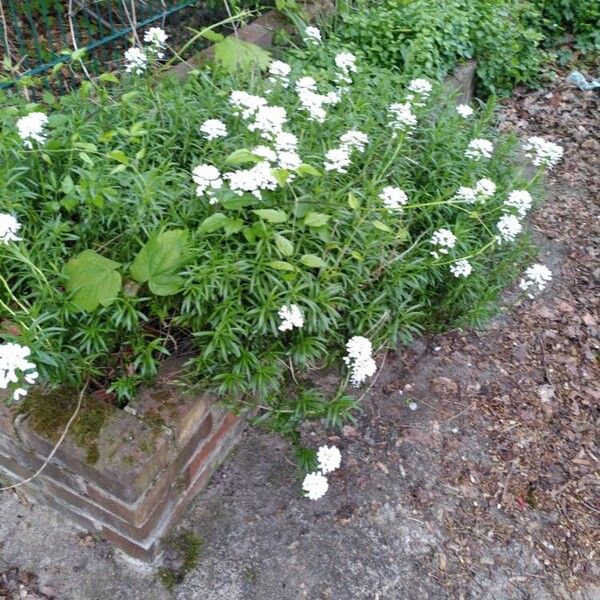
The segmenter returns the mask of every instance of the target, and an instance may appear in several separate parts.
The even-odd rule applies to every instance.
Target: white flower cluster
[[[8,388],[10,384],[18,384],[22,376],[27,384],[33,385],[38,377],[38,373],[36,369],[36,365],[28,360],[28,358],[31,352],[29,348],[16,343],[6,343],[0,345],[0,389],[4,389]],[[27,390],[22,387],[18,387],[12,391],[14,401],[27,394]]]
[[[138,75],[142,74],[146,70],[149,59],[145,51],[137,47],[131,47],[125,51],[124,58],[126,62],[125,67],[126,72]]]
[[[472,271],[472,266],[467,259],[459,259],[454,263],[450,265],[450,270],[453,275],[458,278],[461,277],[467,277]]]
[[[561,146],[553,142],[548,141],[541,137],[534,136],[529,138],[524,146],[526,154],[532,161],[535,166],[543,166],[552,169],[562,158],[564,151]]]
[[[496,226],[499,231],[499,242],[513,242],[522,230],[522,226],[519,220],[516,216],[504,214],[506,215],[501,216]]]
[[[208,195],[210,204],[214,204],[218,201],[214,195],[215,192],[223,187],[223,180],[219,171],[216,167],[208,164],[203,164],[194,168],[192,172],[192,177],[197,186],[196,193],[198,197]]]
[[[407,204],[408,198],[405,192],[400,188],[392,186],[386,186],[379,195],[379,197],[383,202],[384,206],[390,211],[395,211],[402,210],[402,207]]]
[[[395,103],[389,106],[390,125],[394,130],[411,133],[414,128],[417,124],[417,117],[412,111],[412,106],[409,101],[404,103]]]
[[[246,120],[254,116],[260,107],[267,105],[267,100],[263,97],[252,95],[244,91],[235,90],[230,93],[229,102],[232,106],[234,115],[239,116]]]
[[[287,120],[287,115],[286,111],[283,107],[263,105],[258,108],[254,115],[254,121],[247,126],[250,131],[258,131],[262,137],[269,140],[273,140],[277,135],[283,131],[283,127]]]
[[[269,75],[268,79],[271,83],[280,85],[284,88],[287,88],[289,85],[289,80],[288,78],[291,71],[291,66],[285,62],[279,61],[274,61],[270,63],[268,71]]]
[[[473,115],[474,112],[472,107],[466,104],[461,104],[457,105],[456,110],[460,116],[466,119]]]
[[[321,31],[317,27],[311,26],[307,26],[304,31],[304,39],[305,43],[317,45],[321,43],[322,39]]]
[[[457,240],[456,236],[449,230],[444,228],[440,228],[434,232],[430,241],[431,244],[437,247],[431,254],[434,258],[438,259],[441,254],[448,254],[449,250],[455,247]]]
[[[164,51],[168,36],[163,29],[156,27],[151,27],[145,32],[144,41],[148,44],[145,48],[133,47],[126,50],[124,54],[126,72],[138,75],[142,74],[147,68],[150,58],[159,59],[164,58]]]
[[[415,106],[425,106],[425,101],[429,96],[432,90],[432,85],[430,81],[422,78],[418,78],[411,81],[408,86],[409,93],[406,97],[410,102],[414,101]]]
[[[524,217],[529,211],[532,205],[533,200],[529,192],[525,190],[514,190],[509,193],[508,197],[504,202],[504,207],[515,209],[520,217]]]
[[[200,130],[204,135],[208,141],[212,141],[212,140],[227,136],[227,131],[226,124],[222,121],[218,119],[209,119],[204,121],[200,127]]]
[[[454,199],[469,203],[482,202],[492,197],[496,191],[496,184],[491,180],[487,178],[483,178],[478,180],[473,188],[469,187],[461,186],[458,190],[454,197]]]
[[[6,213],[0,213],[0,242],[7,246],[11,242],[21,241],[21,238],[16,235],[21,227],[21,225],[15,217]]]
[[[354,336],[346,344],[347,355],[343,359],[345,363],[350,369],[350,382],[356,387],[360,386],[365,380],[376,372],[377,367],[372,355],[372,344],[368,339],[362,336]]]
[[[537,263],[526,269],[525,276],[520,282],[519,286],[522,290],[526,291],[533,287],[537,287],[538,291],[543,291],[548,283],[552,280],[552,272],[544,265]],[[529,298],[533,298],[533,294],[529,294]]]
[[[330,486],[325,475],[339,469],[341,462],[341,454],[339,450],[336,446],[321,446],[317,453],[317,457],[319,470],[306,475],[302,485],[303,490],[308,498],[312,500],[316,500],[324,496]]]
[[[223,174],[228,183],[230,190],[240,196],[244,193],[250,193],[260,200],[262,197],[262,191],[269,190],[275,190],[277,187],[277,181],[272,172],[271,166],[267,160],[259,163],[248,169],[244,169]]]
[[[352,79],[351,74],[357,72],[356,57],[352,54],[348,52],[343,52],[336,55],[335,60],[336,65],[339,70],[337,76],[338,81],[345,84],[352,84]]]
[[[344,147],[330,149],[325,156],[326,160],[324,164],[325,171],[336,171],[339,173],[347,173],[347,167],[352,163],[348,149]]]
[[[476,161],[483,159],[490,159],[494,149],[491,141],[477,138],[470,141],[467,149],[465,152],[465,156]]]
[[[164,58],[164,51],[168,37],[166,33],[162,28],[156,27],[150,27],[145,33],[144,40],[148,45],[147,50],[157,58],[160,59]]]
[[[353,150],[363,153],[369,141],[368,135],[358,130],[350,130],[341,136],[340,140],[341,144],[340,147],[345,148],[350,152]]]
[[[27,115],[17,120],[16,124],[20,138],[24,141],[25,148],[33,149],[33,141],[43,144],[46,140],[46,135],[45,128],[48,122],[48,117],[44,113],[38,112],[32,112]]]
[[[304,324],[304,320],[303,315],[298,305],[294,304],[283,305],[278,312],[278,315],[281,320],[281,323],[278,328],[281,332],[289,331],[295,328],[302,328]]]
[[[337,105],[342,97],[336,90],[324,95],[318,93],[316,82],[312,77],[306,76],[301,78],[296,82],[295,87],[302,108],[309,113],[309,119],[321,123],[325,121],[327,113],[324,107]]]

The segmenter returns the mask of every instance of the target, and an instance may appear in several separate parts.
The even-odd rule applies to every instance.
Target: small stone
[[[435,377],[432,382],[432,387],[435,392],[440,394],[453,395],[458,392],[458,385],[453,379],[446,377]]]

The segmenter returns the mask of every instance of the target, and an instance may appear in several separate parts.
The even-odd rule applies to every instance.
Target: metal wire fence
[[[0,0],[0,47],[2,51],[2,59],[0,67],[0,88],[10,87],[23,78],[38,77],[48,85],[47,75],[54,71],[60,74],[59,83],[53,80],[52,86],[58,85],[67,89],[76,84],[78,78],[74,70],[61,67],[68,64],[71,52],[78,48],[86,48],[86,66],[90,72],[97,73],[109,69],[122,58],[123,50],[129,43],[129,38],[136,37],[138,29],[151,24],[166,27],[175,32],[182,29],[189,16],[186,12],[199,4],[198,0]],[[215,9],[208,3],[204,2],[204,12]]]

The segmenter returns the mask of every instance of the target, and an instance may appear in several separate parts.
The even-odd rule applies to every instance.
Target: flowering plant
[[[403,88],[391,72],[368,68],[348,52],[334,53],[312,38],[307,52],[297,52],[289,63],[274,61],[263,77],[196,71],[185,83],[153,80],[138,60],[117,85],[110,81],[82,85],[80,90],[47,105],[32,105],[9,98],[1,98],[0,183],[0,322],[3,341],[29,348],[26,362],[4,359],[13,374],[34,369],[47,384],[80,383],[87,378],[126,404],[140,382],[154,377],[162,356],[187,355],[190,381],[214,390],[239,410],[260,399],[261,420],[284,432],[305,417],[324,418],[336,425],[350,418],[353,401],[341,393],[347,382],[360,387],[376,374],[378,349],[410,340],[420,330],[486,318],[492,302],[529,253],[520,225],[537,192],[536,181],[526,182],[514,162],[515,140],[495,137],[491,128],[492,106],[473,114],[445,100],[443,91],[422,77]],[[332,402],[302,387],[310,369],[329,364],[339,365],[343,372],[341,392]],[[531,152],[545,151],[540,170],[558,152],[537,142]],[[289,375],[299,394],[276,394]],[[163,38],[155,33],[144,38],[160,54]],[[2,380],[20,385],[11,375]]]

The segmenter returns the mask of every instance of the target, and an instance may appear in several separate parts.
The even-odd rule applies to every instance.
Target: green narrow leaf
[[[125,153],[121,150],[116,149],[108,153],[108,157],[112,159],[125,165],[129,165],[129,159]]]
[[[121,264],[104,257],[92,250],[86,250],[68,261],[64,268],[64,273],[66,277],[66,283],[65,287],[68,292],[73,294],[72,299],[75,305],[85,311],[90,312],[96,309],[100,304],[107,306],[116,299],[121,287],[122,279],[120,273],[116,270]]]
[[[383,223],[379,221],[375,221],[371,224],[377,229],[386,232],[391,232],[391,230],[388,226]]]

